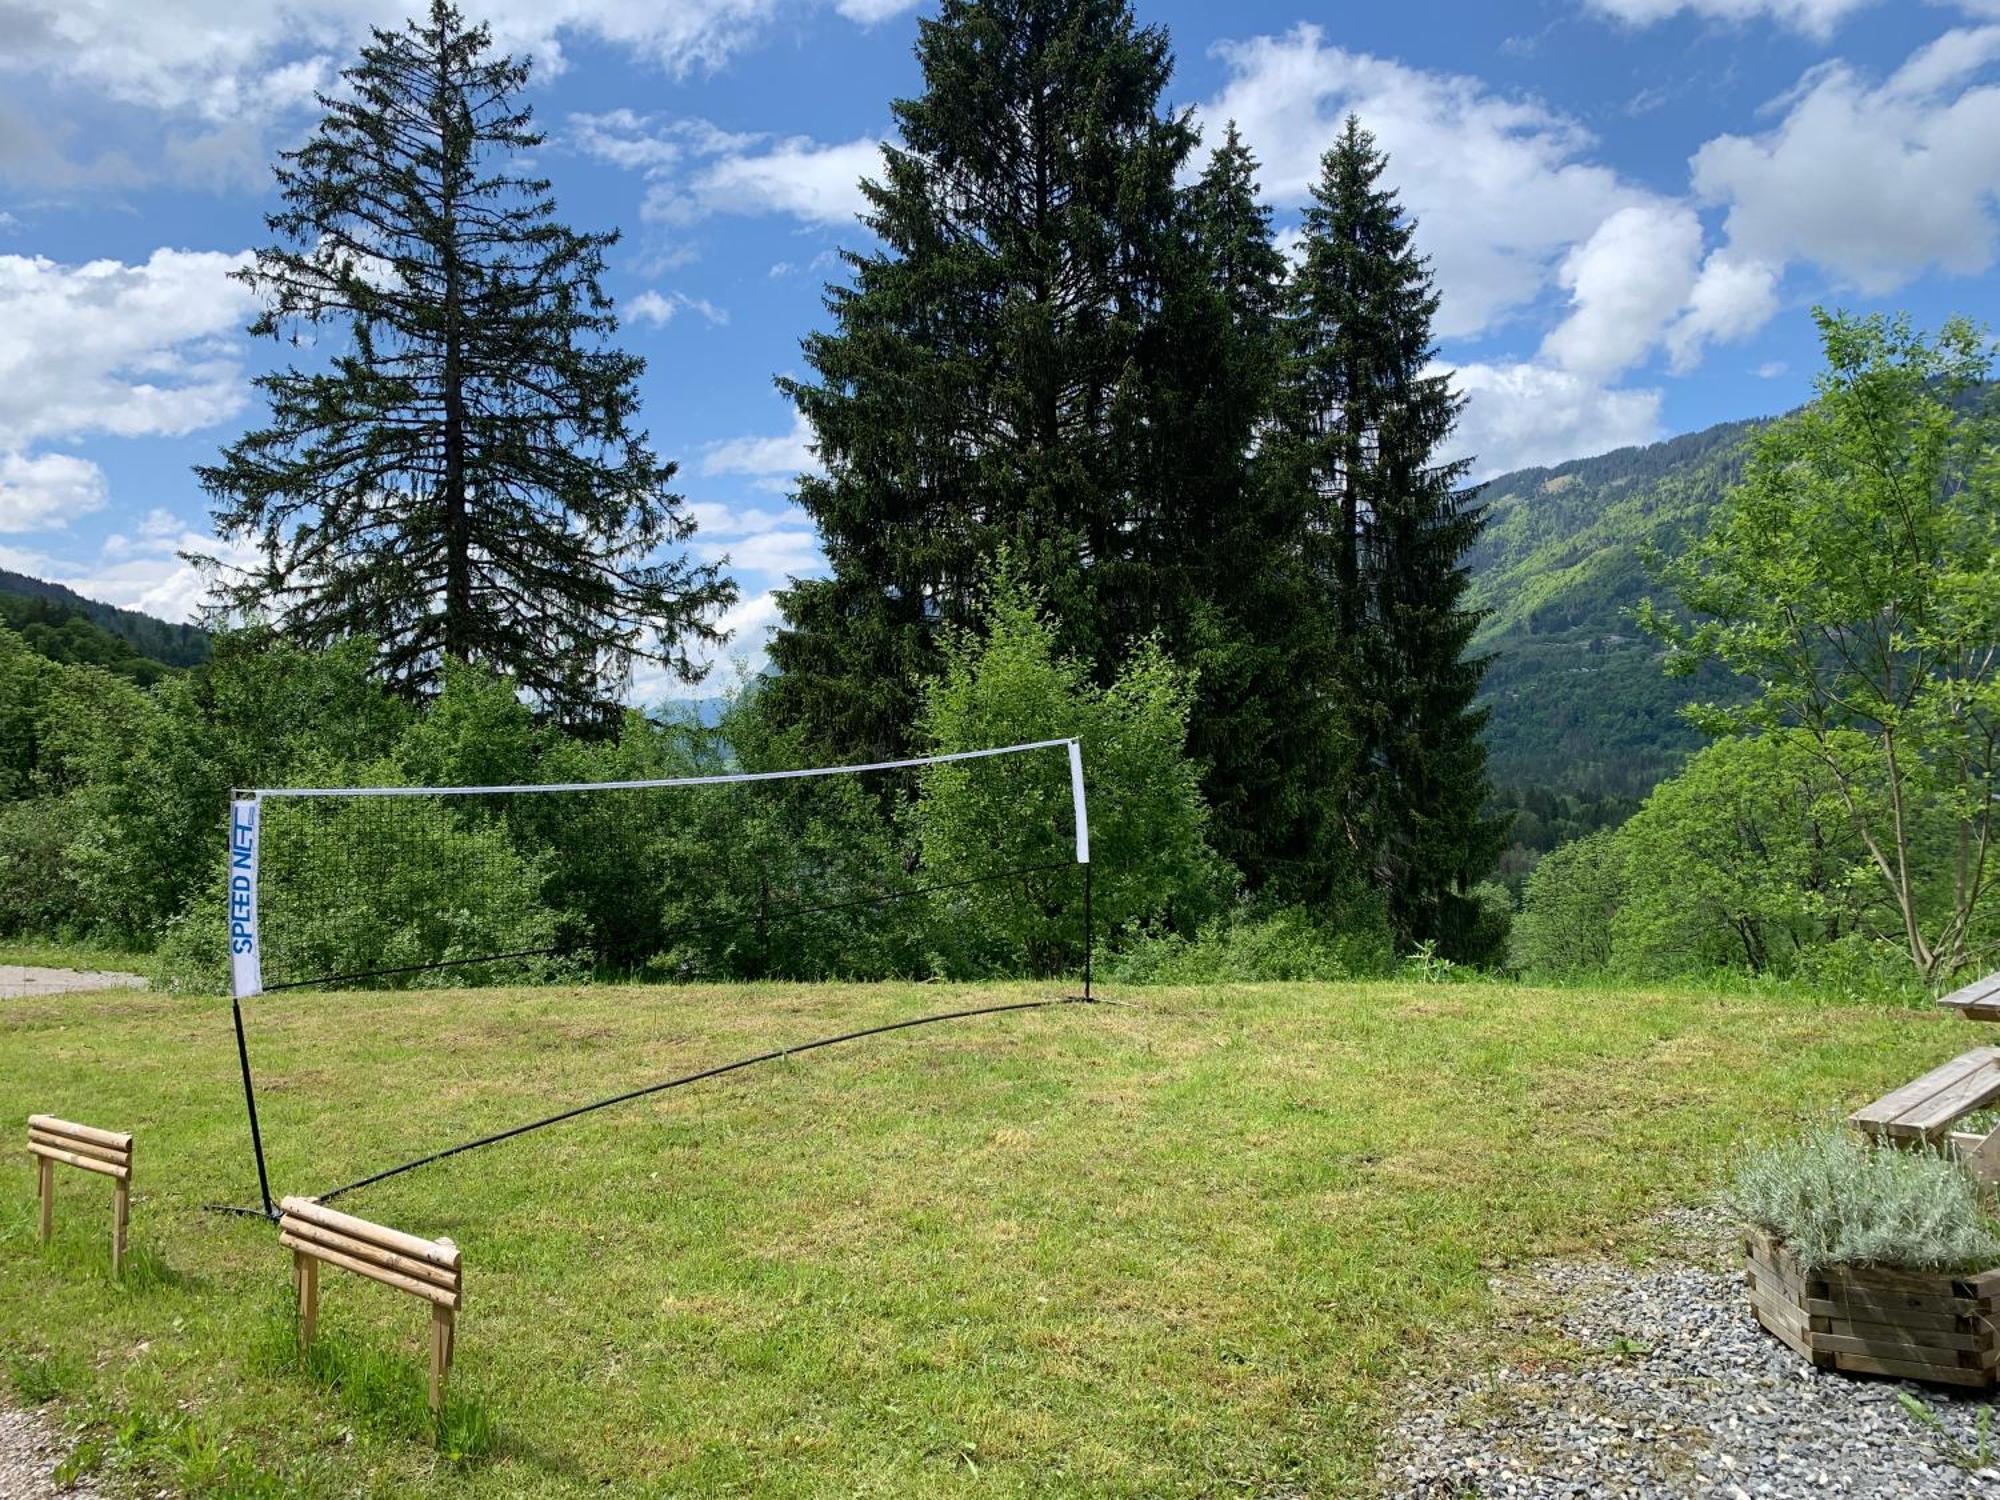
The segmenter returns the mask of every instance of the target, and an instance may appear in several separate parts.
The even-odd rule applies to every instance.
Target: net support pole
[[[231,970],[231,1009],[241,1077],[264,1214],[274,1218],[240,1000],[262,992],[258,906],[260,806],[254,794],[248,799],[232,794],[229,832],[228,929]]]
[[[1092,953],[1094,933],[1092,910],[1092,873],[1087,802],[1080,742],[1072,738],[1066,742],[1071,780],[1076,861],[1082,868],[1083,900],[1083,1000],[1092,999]]]

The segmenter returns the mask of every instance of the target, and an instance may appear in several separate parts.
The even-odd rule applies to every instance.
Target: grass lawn
[[[1866,1099],[1975,1043],[1969,1028],[1934,1016],[1682,991],[1300,984],[1132,992],[1121,1006],[1067,1007],[916,1029],[747,1070],[459,1157],[343,1199],[338,1207],[461,1244],[467,1266],[453,1409],[440,1435],[423,1421],[424,1309],[412,1299],[332,1270],[323,1273],[322,1352],[308,1369],[289,1354],[288,1259],[263,1221],[203,1213],[203,1203],[255,1201],[226,1002],[131,993],[0,1002],[0,1113],[42,1111],[136,1132],[135,1271],[121,1288],[105,1278],[109,1189],[61,1170],[55,1245],[35,1245],[32,1171],[20,1156],[0,1205],[0,1334],[19,1399],[57,1398],[85,1434],[84,1462],[195,1492],[475,1496],[903,1494],[1283,1495],[1367,1493],[1376,1434],[1403,1368],[1443,1358],[1484,1316],[1490,1269],[1528,1256],[1645,1249],[1649,1213],[1711,1196],[1733,1144]],[[934,1010],[1037,995],[1031,987],[774,986],[271,995],[247,1007],[275,1192],[316,1192],[408,1156],[617,1090],[781,1044]]]

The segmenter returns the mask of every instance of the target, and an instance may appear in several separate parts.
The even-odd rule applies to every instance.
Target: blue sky
[[[1170,95],[1215,133],[1234,116],[1259,157],[1280,230],[1293,226],[1317,157],[1349,108],[1379,135],[1443,288],[1439,353],[1471,398],[1460,440],[1483,474],[1601,451],[1799,402],[1816,363],[1809,307],[1906,308],[1928,324],[1954,311],[1992,318],[2000,179],[2000,0],[1402,0],[1394,5],[1136,0],[1140,18],[1169,28],[1179,62]],[[386,0],[5,0],[0,5],[0,562],[125,605],[185,618],[199,593],[175,551],[204,545],[207,510],[189,471],[259,415],[249,380],[274,354],[241,333],[251,309],[225,273],[263,239],[271,153],[311,127],[311,89],[329,82],[368,23],[394,24],[404,9]],[[728,556],[742,589],[731,653],[753,660],[775,615],[770,589],[818,565],[810,522],[788,503],[789,480],[812,458],[772,375],[800,371],[799,338],[824,321],[820,295],[838,246],[865,246],[854,186],[891,124],[888,101],[920,87],[911,47],[922,5],[901,0],[500,0],[466,8],[540,63],[530,97],[549,139],[540,160],[571,223],[624,230],[608,275],[629,346],[646,356],[645,421],[703,522],[696,551]]]

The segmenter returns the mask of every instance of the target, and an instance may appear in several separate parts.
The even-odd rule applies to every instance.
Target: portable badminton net
[[[989,882],[1079,881],[1081,994],[924,1016],[800,1043],[619,1093],[413,1158],[316,1195],[324,1201],[434,1161],[619,1103],[775,1058],[931,1022],[1090,999],[1092,937],[1090,835],[1081,746],[1070,738],[859,764],[629,780],[481,786],[291,787],[242,791],[232,798],[228,832],[228,926],[233,1016],[245,1102],[265,1216],[272,1202],[243,1002],[274,991],[416,984],[461,971],[531,976],[535,963],[587,964],[594,972],[631,972],[663,941],[741,942],[748,951],[783,951],[773,932],[793,932],[795,945],[852,940],[872,911]],[[790,884],[770,878],[771,850],[738,851],[756,877],[717,881],[715,899],[705,902],[653,886],[666,878],[630,847],[634,829],[648,826],[646,798],[736,797],[761,784],[790,797],[833,791],[874,775],[974,762],[1023,768],[1058,752],[1068,759],[1068,839],[1051,818],[1028,852],[1043,856],[973,871],[847,870],[817,846],[796,860]],[[564,837],[605,857],[570,862],[564,879],[589,884],[597,920],[584,927],[552,915],[545,888],[554,878],[533,851]],[[1051,793],[1050,768],[1033,776],[1036,787]]]

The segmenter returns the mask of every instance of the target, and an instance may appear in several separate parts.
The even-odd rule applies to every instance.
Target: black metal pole
[[[270,1192],[250,1069],[239,1000],[232,995],[232,1012],[242,1080],[256,1163],[261,1198],[265,1215],[270,1218],[274,1213]]]
[[[1092,1000],[1092,952],[1094,933],[1092,914],[1092,864],[1086,863],[1083,867],[1083,903],[1084,937],[1083,997],[1086,1002]]]

